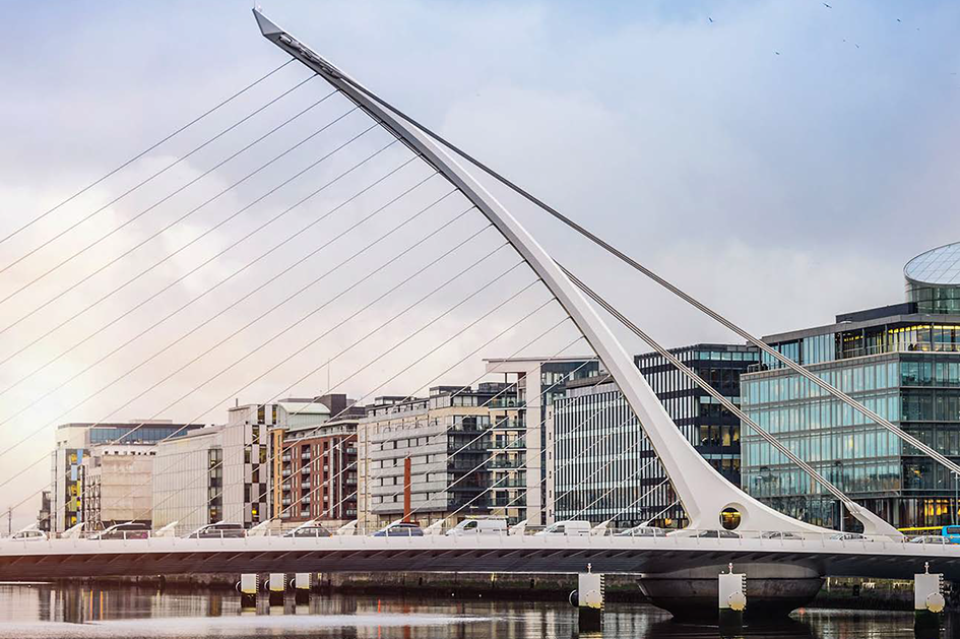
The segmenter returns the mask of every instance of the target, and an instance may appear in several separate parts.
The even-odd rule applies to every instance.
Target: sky
[[[265,14],[385,98],[757,335],[830,323],[836,314],[899,302],[903,297],[902,266],[915,254],[960,239],[960,216],[956,215],[960,52],[955,46],[960,7],[954,2],[759,0],[728,2],[468,2],[409,0],[342,2],[273,1],[262,4]],[[260,224],[392,141],[378,128],[349,143],[370,125],[340,97],[331,97],[206,177],[205,171],[329,93],[321,80],[310,80],[266,110],[113,205],[112,200],[309,75],[294,62],[210,117],[0,245],[0,509],[27,499],[14,518],[24,524],[36,515],[34,493],[50,476],[45,458],[57,423],[154,417],[222,422],[228,404],[338,389],[356,396],[415,392],[432,380],[467,384],[483,373],[481,358],[523,354],[553,355],[578,336],[568,324],[527,346],[564,316],[554,305],[514,326],[549,298],[508,250],[495,251],[503,243],[474,211],[458,219],[466,204],[452,196],[367,250],[363,248],[447,191],[434,181],[348,235],[352,224],[430,174],[416,161],[400,170],[396,182],[340,209],[141,338],[136,335],[387,172],[410,157],[396,144],[244,243]],[[4,237],[241,88],[287,61],[283,53],[260,36],[247,4],[234,2],[54,3],[11,4],[0,52],[0,237]],[[735,338],[488,179],[481,178],[547,249],[667,346]],[[231,218],[263,192],[340,145],[349,145],[289,189]],[[329,128],[182,221],[176,220],[327,123]],[[367,251],[260,320],[261,315],[360,249]],[[322,256],[287,274],[285,270],[327,240]],[[102,302],[93,303],[156,261],[160,265]],[[243,355],[313,310],[311,315],[230,369]],[[439,344],[447,349],[410,372],[403,368]],[[196,185],[133,220],[165,195],[196,178]],[[356,317],[354,313],[410,277],[411,283]],[[185,332],[207,320],[191,337],[135,368]],[[356,282],[393,257],[387,278]],[[459,339],[461,328],[500,305],[471,335]],[[430,298],[420,298],[475,263],[471,270]],[[404,251],[447,222],[451,224],[412,253]],[[618,330],[628,352],[643,352],[644,346]],[[195,363],[187,364],[236,330],[238,335]],[[59,267],[59,263],[118,227],[108,238]],[[386,330],[338,355],[389,319]],[[420,328],[425,329],[393,350],[388,346]],[[446,261],[417,274],[454,247]]]

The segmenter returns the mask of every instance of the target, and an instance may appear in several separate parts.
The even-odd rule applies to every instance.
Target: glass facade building
[[[931,250],[911,260],[905,267],[906,292],[908,301],[917,304],[919,311],[923,313],[945,313],[960,314],[960,243],[955,243]]]
[[[612,519],[619,528],[654,519],[659,525],[676,526],[685,524],[684,514],[639,423],[614,383],[605,377],[570,383],[565,396],[556,400],[551,417],[556,453],[552,466],[556,479],[553,495],[555,520],[582,518],[597,523]],[[738,485],[740,480],[740,421],[657,353],[649,353],[635,357],[637,366],[678,427],[699,452],[727,479]],[[740,403],[740,375],[759,362],[758,349],[740,345],[698,344],[671,350],[682,362],[735,404]]]
[[[949,305],[941,305],[936,313],[914,298],[907,303],[838,316],[836,324],[763,338],[773,347],[935,449],[960,463],[960,312],[948,313]],[[957,481],[946,470],[884,429],[765,356],[757,368],[742,378],[742,406],[749,415],[851,497],[898,527],[927,526],[957,523]],[[752,495],[795,517],[833,528],[840,528],[840,506],[807,476],[756,435],[743,432],[742,486]],[[914,283],[909,274],[923,274],[916,263],[923,255],[908,264],[908,300]],[[859,524],[846,514],[843,529],[856,530]],[[928,299],[943,301],[950,298],[936,295]],[[941,264],[936,273],[950,273]]]

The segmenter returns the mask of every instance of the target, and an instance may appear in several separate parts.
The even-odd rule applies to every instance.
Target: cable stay
[[[773,517],[771,509],[736,489],[728,491],[729,497],[711,498],[680,476],[694,461],[684,448],[690,443],[667,435],[668,417],[651,404],[652,393],[635,370],[628,372],[623,364],[622,349],[597,316],[584,309],[586,299],[569,293],[570,279],[560,271],[553,273],[546,255],[494,198],[482,188],[444,147],[501,182],[585,237],[739,335],[774,359],[932,458],[960,476],[960,466],[753,336],[578,224],[384,100],[268,19],[258,10],[253,11],[264,36],[343,92],[361,108],[420,152],[424,159],[460,188],[497,227],[536,271],[570,314],[601,359],[608,367],[629,404],[646,428],[653,430],[654,448],[668,467],[668,474],[675,482],[680,501],[695,525],[702,525],[705,517],[712,519],[720,510],[720,501],[740,506],[742,501],[748,501],[758,518],[801,523],[785,516]],[[850,510],[869,520],[871,528],[889,531],[892,527],[847,499],[842,501]],[[716,485],[716,479],[710,478],[704,485]],[[670,445],[663,437],[674,440]]]
[[[293,60],[287,61],[230,96],[202,114],[146,148],[59,203],[31,220],[0,238],[0,245],[9,240],[62,207],[155,150],[181,133],[185,131],[247,92],[290,64]]]

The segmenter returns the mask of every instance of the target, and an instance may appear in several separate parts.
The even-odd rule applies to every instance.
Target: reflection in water
[[[611,604],[605,612],[603,633],[577,634],[576,610],[559,602],[530,602],[383,598],[325,594],[312,596],[308,604],[296,604],[291,596],[283,606],[270,607],[264,596],[255,611],[241,612],[239,596],[229,591],[160,592],[130,587],[125,589],[93,587],[57,588],[47,585],[0,586],[0,639],[121,639],[199,638],[244,639],[311,637],[319,639],[342,637],[361,639],[520,639],[540,637],[626,639],[698,639],[726,637],[764,639],[914,639],[911,613],[835,611],[803,611],[790,620],[771,625],[753,625],[733,633],[722,633],[716,627],[678,623],[669,614],[642,604]],[[944,637],[953,636],[947,627]]]

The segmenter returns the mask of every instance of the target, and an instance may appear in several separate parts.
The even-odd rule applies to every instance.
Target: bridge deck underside
[[[386,545],[378,548],[319,548],[298,544],[297,548],[210,547],[192,550],[127,547],[97,552],[72,551],[49,553],[30,552],[22,554],[7,552],[0,554],[0,581],[41,580],[70,577],[140,576],[212,573],[272,572],[437,572],[568,573],[585,572],[589,563],[595,573],[658,573],[710,566],[761,564],[780,564],[807,567],[824,576],[853,576],[883,578],[910,578],[915,573],[923,572],[925,563],[930,562],[932,571],[943,573],[947,579],[960,581],[960,548],[945,548],[938,556],[920,549],[913,554],[907,546],[899,552],[850,552],[846,550],[831,552],[796,549],[748,549],[740,547],[691,548],[579,548],[567,546],[552,548],[501,547],[487,548],[429,548]]]

